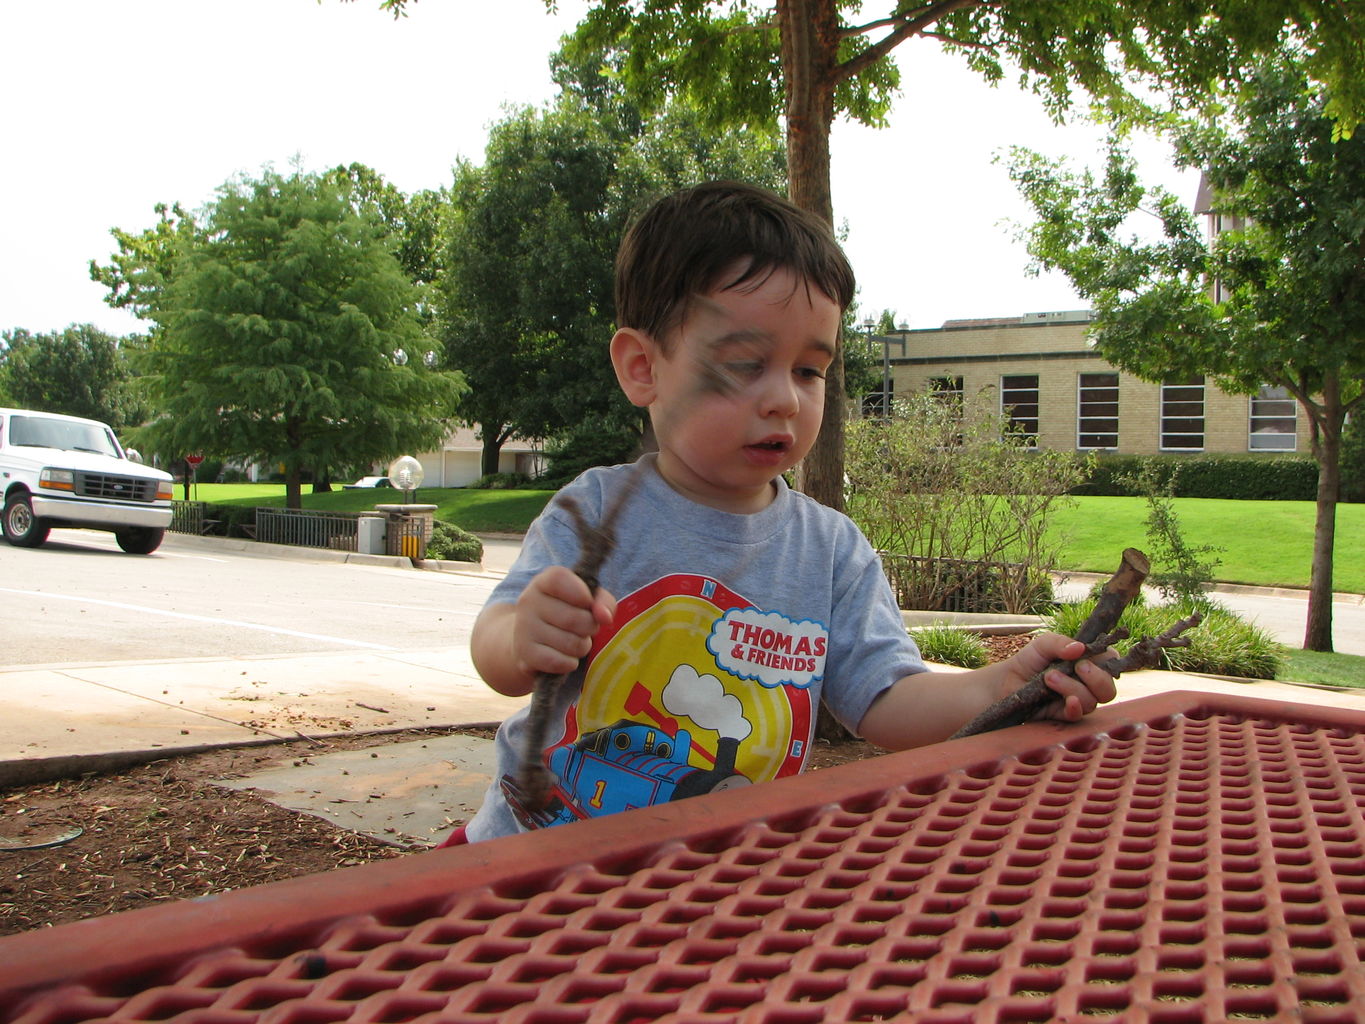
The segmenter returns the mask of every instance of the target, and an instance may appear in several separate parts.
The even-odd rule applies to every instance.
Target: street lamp
[[[869,357],[873,354],[873,332],[876,327],[876,322],[869,317],[865,319],[861,322],[860,327],[864,333],[867,350]],[[885,397],[885,377],[883,383],[883,402]]]
[[[878,324],[869,317],[859,325],[865,333],[870,353],[874,342],[880,342],[882,349],[882,384],[880,402],[881,417],[889,419],[892,413],[892,387],[889,358],[890,347],[894,344],[899,345],[902,356],[906,355],[906,343],[904,335],[896,339],[886,335],[874,337],[873,332]],[[903,332],[908,330],[908,325],[902,324],[896,329]]]

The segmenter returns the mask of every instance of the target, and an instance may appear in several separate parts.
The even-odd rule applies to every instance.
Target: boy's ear
[[[654,361],[660,357],[657,345],[649,335],[632,328],[622,328],[617,331],[610,343],[611,358],[619,384],[627,398],[633,405],[643,408],[653,403],[656,393]]]

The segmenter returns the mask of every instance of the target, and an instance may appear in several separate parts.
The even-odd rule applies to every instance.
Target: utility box
[[[385,554],[386,516],[377,513],[362,513],[357,524],[356,549],[358,553],[367,554]]]

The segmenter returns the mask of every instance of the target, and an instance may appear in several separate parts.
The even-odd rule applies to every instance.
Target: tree
[[[1143,189],[1121,145],[1113,145],[1103,175],[1075,174],[1036,154],[1018,153],[1011,172],[1039,218],[1027,233],[1030,251],[1042,267],[1059,267],[1095,306],[1095,345],[1108,360],[1148,380],[1191,374],[1211,374],[1226,391],[1253,393],[1264,384],[1282,387],[1294,396],[1310,422],[1313,454],[1319,465],[1317,509],[1305,648],[1331,651],[1332,562],[1344,423],[1365,398],[1365,137],[1341,138],[1331,111],[1340,107],[1291,48],[1259,65],[1245,86],[1208,105],[1203,116],[1172,123],[1178,165],[1203,169],[1216,210],[1231,227],[1208,242],[1191,212],[1166,192]],[[1163,230],[1155,242],[1124,236],[1130,216],[1141,208],[1156,214]]]
[[[119,430],[138,420],[136,405],[128,390],[129,369],[117,339],[89,324],[72,325],[59,332],[33,334],[23,329],[9,330],[0,335],[0,399],[15,406],[100,420]]]
[[[872,126],[882,126],[900,79],[890,54],[910,38],[936,38],[993,82],[1003,79],[1007,63],[1017,68],[1020,86],[1039,93],[1058,117],[1070,104],[1074,85],[1109,104],[1132,107],[1127,82],[1136,75],[1181,102],[1197,101],[1212,82],[1235,79],[1253,56],[1273,49],[1287,30],[1307,43],[1313,72],[1334,86],[1331,113],[1349,131],[1365,111],[1365,40],[1347,5],[1331,0],[1221,0],[1209,6],[1159,0],[893,0],[886,15],[864,14],[862,0],[596,0],[568,46],[569,59],[601,53],[618,55],[619,77],[647,115],[673,98],[683,98],[717,128],[785,125],[790,199],[833,223],[828,139],[835,116],[845,115]],[[842,509],[844,394],[842,363],[838,358],[827,380],[825,426],[803,469],[803,489],[826,504]],[[380,7],[401,16],[409,0],[381,0]]]
[[[158,415],[147,432],[159,449],[175,456],[190,451],[284,463],[288,507],[301,507],[301,471],[387,459],[406,448],[421,449],[440,442],[464,385],[458,373],[430,369],[421,355],[433,345],[422,332],[416,310],[417,291],[390,250],[389,234],[371,209],[353,204],[350,190],[333,179],[296,172],[288,177],[267,170],[258,180],[240,179],[223,186],[207,212],[202,234],[186,243],[157,288],[145,294],[149,314],[160,327],[147,356],[148,386]]]
[[[1364,61],[1361,31],[1341,6],[1328,0],[1226,0],[1213,6],[1173,5],[1163,0],[947,0],[895,1],[883,17],[868,13],[854,0],[597,0],[570,46],[623,54],[622,76],[647,112],[674,96],[685,96],[717,126],[785,124],[790,198],[833,223],[828,137],[835,116],[844,115],[873,126],[883,125],[900,78],[890,53],[911,38],[937,38],[993,82],[1003,78],[1007,62],[1018,68],[1020,85],[1039,93],[1057,115],[1069,106],[1073,85],[1113,104],[1127,103],[1125,78],[1134,72],[1185,101],[1201,95],[1209,82],[1235,77],[1249,55],[1272,48],[1287,24],[1312,42],[1316,67],[1339,84],[1336,113],[1353,120],[1365,107],[1365,85],[1356,74]],[[842,508],[844,391],[838,360],[828,380],[824,429],[804,468],[803,488],[825,503]],[[384,5],[398,12],[406,0],[386,0]]]
[[[576,450],[592,436],[588,462],[626,458],[639,443],[644,419],[620,394],[605,350],[614,323],[613,256],[629,217],[645,199],[712,176],[743,176],[770,183],[781,173],[774,136],[754,133],[741,139],[717,138],[700,131],[691,112],[679,108],[645,121],[615,101],[608,82],[576,80],[573,69],[560,68],[566,94],[552,109],[518,111],[492,129],[483,166],[461,163],[452,189],[442,297],[448,359],[465,373],[472,388],[460,416],[480,428],[483,473],[496,473],[500,448],[511,437],[556,438],[561,451]]]
[[[513,435],[542,440],[568,422],[556,412],[582,398],[581,389],[604,398],[614,389],[603,376],[604,359],[562,358],[567,351],[581,356],[602,340],[609,325],[611,298],[609,226],[601,223],[613,173],[614,145],[592,118],[567,106],[544,112],[526,109],[493,126],[482,167],[459,163],[452,192],[444,297],[447,357],[466,374],[472,389],[460,415],[481,430],[483,473],[497,473],[500,448]]]

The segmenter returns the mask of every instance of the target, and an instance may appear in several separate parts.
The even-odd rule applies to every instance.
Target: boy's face
[[[637,332],[618,332],[635,335],[636,362],[624,372],[618,359],[618,374],[632,402],[649,407],[659,446],[659,470],[672,487],[700,503],[730,512],[753,512],[765,507],[773,498],[772,480],[798,463],[811,449],[822,422],[826,373],[834,357],[842,314],[836,302],[789,271],[779,268],[758,286],[716,291],[694,299],[686,317],[672,333],[667,356],[651,338]]]

